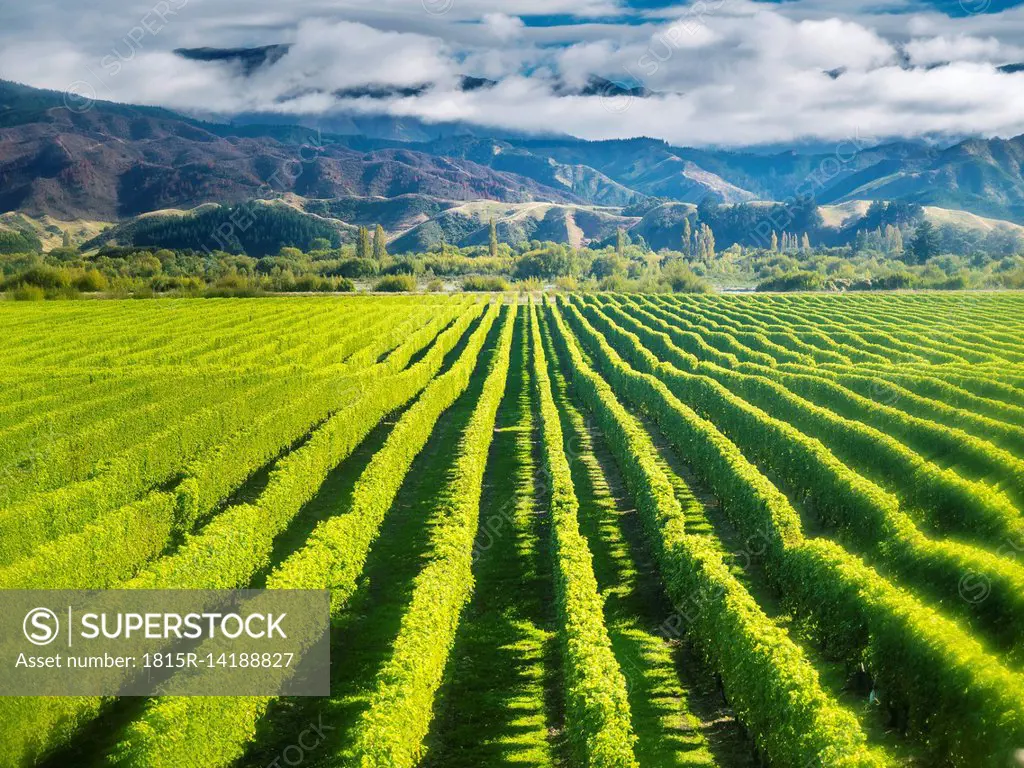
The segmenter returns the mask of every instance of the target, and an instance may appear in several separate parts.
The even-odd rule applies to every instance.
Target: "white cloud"
[[[679,144],[753,144],[806,138],[839,140],[853,136],[914,136],[934,133],[1008,135],[1024,132],[1024,76],[997,72],[998,64],[1024,60],[1024,8],[954,20],[907,0],[892,0],[884,5],[866,0],[799,0],[771,6],[746,0],[710,0],[639,14],[635,25],[604,21],[551,27],[528,26],[521,18],[532,13],[611,14],[624,10],[615,0],[366,0],[306,0],[263,6],[255,0],[167,0],[179,10],[158,29],[138,36],[142,15],[110,0],[101,0],[80,25],[47,18],[55,4],[21,4],[3,10],[13,21],[0,29],[0,76],[58,90],[85,81],[97,97],[207,112],[268,110],[316,113],[340,109],[377,110],[431,120],[468,120],[525,130],[561,131],[595,139],[644,135],[661,137]],[[247,78],[230,66],[186,61],[168,52],[178,45],[238,46],[290,42],[293,48],[279,62]],[[579,87],[593,74],[624,82],[638,80],[661,96],[629,101],[560,96],[552,91],[556,80]],[[368,83],[410,86],[437,82],[437,88],[419,97],[339,103],[331,92]],[[463,94],[455,87],[460,73],[502,80],[498,87]],[[902,49],[916,68],[905,69],[899,58]]]
[[[447,46],[441,39],[410,33],[387,32],[347,21],[330,23],[322,20],[308,20],[300,25],[289,52],[273,66],[260,70],[252,83],[256,89],[274,92],[283,88],[332,90],[369,83],[409,86],[425,82],[444,81],[454,76],[453,63]]]
[[[966,35],[943,36],[914,39],[905,45],[905,49],[914,65],[925,66],[955,62],[988,62],[1003,63],[1021,55],[1020,47],[1004,44],[994,37],[983,38]]]
[[[507,15],[503,13],[486,13],[482,19],[482,25],[489,34],[501,41],[507,41],[520,36],[525,28],[525,24],[521,18]]]

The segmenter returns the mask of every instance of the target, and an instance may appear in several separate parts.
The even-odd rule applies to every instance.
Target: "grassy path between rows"
[[[716,693],[713,677],[697,660],[673,630],[673,607],[663,588],[654,559],[644,539],[639,520],[604,439],[570,395],[564,375],[552,365],[550,372],[565,437],[565,446],[580,507],[580,525],[594,558],[594,569],[605,603],[605,620],[615,654],[627,682],[634,731],[639,739],[634,752],[642,768],[703,768],[709,766],[744,768],[750,767],[750,749],[735,719]]]
[[[537,495],[543,484],[535,454],[536,426],[530,395],[530,381],[525,353],[525,311],[516,320],[509,379],[497,419],[496,433],[490,449],[481,504],[481,520],[475,546],[474,575],[476,586],[473,599],[464,614],[439,699],[437,715],[427,742],[423,768],[466,768],[516,766],[544,768],[563,764],[562,714],[558,660],[554,632],[555,615],[549,550],[549,519]]]
[[[685,462],[652,421],[633,413],[641,418],[659,454],[659,464],[672,484],[677,497],[688,513],[687,527],[690,532],[709,536],[716,541],[733,573],[756,600],[764,612],[777,624],[785,628],[818,672],[821,685],[826,692],[856,716],[870,744],[883,746],[899,765],[917,768],[925,766],[915,755],[915,751],[900,735],[886,727],[883,713],[878,706],[869,703],[869,691],[862,688],[861,677],[856,670],[847,670],[844,664],[828,660],[801,630],[800,624],[785,608],[764,571],[762,559],[764,540],[744,538],[730,522],[717,499],[704,493],[699,483]]]

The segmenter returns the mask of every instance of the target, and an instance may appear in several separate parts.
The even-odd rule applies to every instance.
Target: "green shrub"
[[[74,281],[75,288],[84,293],[91,293],[100,292],[106,290],[109,284],[105,276],[97,270],[93,269],[89,269]]]
[[[913,287],[915,277],[908,272],[894,272],[889,274],[880,276],[873,279],[869,277],[854,282],[850,286],[852,290],[898,290],[907,289]]]
[[[614,274],[601,279],[599,285],[601,291],[621,292],[625,289],[627,282],[624,276],[618,274]]]
[[[31,267],[16,278],[18,284],[34,286],[44,289],[54,289],[66,287],[70,284],[69,275],[65,270],[43,265]]]
[[[81,297],[80,291],[73,285],[70,285],[47,290],[45,294],[47,300],[75,300]]]
[[[10,289],[9,294],[12,299],[18,301],[42,301],[46,298],[45,291],[40,287],[33,285],[20,285]]]
[[[76,248],[70,248],[59,247],[50,250],[47,254],[47,259],[66,265],[79,261],[82,256]]]
[[[205,286],[202,280],[196,277],[170,277],[163,275],[158,275],[150,280],[150,286],[156,293],[176,292],[180,292],[193,295],[201,291]]]
[[[685,264],[680,260],[668,264],[663,270],[660,282],[665,283],[674,293],[708,293],[712,291],[710,285],[699,277]]]
[[[463,290],[469,292],[502,292],[510,290],[511,286],[507,280],[501,277],[493,276],[471,276],[464,280],[462,286]]]
[[[417,287],[417,280],[411,275],[392,275],[381,279],[374,285],[374,290],[378,292],[408,292],[415,291]]]
[[[519,292],[525,293],[541,291],[543,288],[543,282],[536,278],[526,278],[516,282],[516,287]]]
[[[342,261],[329,273],[333,276],[338,276],[348,278],[361,278],[370,277],[378,274],[379,270],[379,265],[376,261],[366,258],[350,258]]]
[[[37,235],[33,232],[11,231],[4,230],[0,232],[0,254],[11,254],[37,252],[42,249],[42,244]]]
[[[1000,282],[1003,287],[1010,289],[1024,289],[1024,266],[1007,272],[1000,277]]]
[[[285,291],[304,292],[333,292],[339,284],[330,278],[313,275],[304,275],[294,280],[289,287],[281,289]],[[352,281],[342,277],[343,282],[354,287]]]
[[[821,290],[824,284],[824,279],[819,273],[804,271],[797,271],[762,281],[757,287],[757,291],[762,292],[814,291]]]
[[[212,286],[208,287],[204,292],[203,296],[214,298],[226,298],[233,297],[242,298],[259,296],[263,294],[262,286],[257,282],[236,273],[232,273],[223,276]]]

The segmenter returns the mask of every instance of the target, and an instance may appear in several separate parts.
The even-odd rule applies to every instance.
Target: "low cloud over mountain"
[[[311,117],[358,114],[483,126],[508,133],[545,132],[600,140],[650,135],[678,145],[725,146],[942,136],[1012,137],[1024,131],[1024,10],[1018,3],[794,0],[778,3],[731,0],[691,3],[535,0],[384,0],[373,4],[344,0],[329,5],[303,0],[285,5],[233,0],[168,0],[143,15],[111,0],[99,0],[88,21],[71,28],[58,22],[62,1],[5,8],[0,33],[0,77],[93,98],[164,106],[204,116],[273,113]]]

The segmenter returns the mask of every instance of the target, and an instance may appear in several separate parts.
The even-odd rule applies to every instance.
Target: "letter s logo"
[[[48,645],[56,639],[59,633],[59,619],[51,609],[39,607],[31,610],[26,616],[23,623],[23,630],[26,637],[33,644],[39,646]]]

